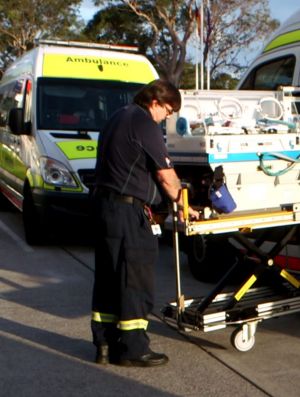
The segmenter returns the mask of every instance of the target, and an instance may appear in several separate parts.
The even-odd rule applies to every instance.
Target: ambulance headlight
[[[45,183],[57,186],[66,187],[76,187],[78,186],[75,180],[69,170],[65,166],[65,165],[55,160],[50,158],[42,157],[40,160],[41,173]]]

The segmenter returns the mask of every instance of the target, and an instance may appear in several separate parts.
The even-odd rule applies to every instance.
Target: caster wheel
[[[231,342],[234,347],[239,351],[244,352],[246,352],[252,349],[255,343],[255,335],[252,336],[248,339],[244,339],[243,334],[243,332],[242,328],[238,328],[232,333],[231,338]]]

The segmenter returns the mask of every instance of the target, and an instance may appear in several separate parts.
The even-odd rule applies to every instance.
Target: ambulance
[[[237,88],[243,90],[275,90],[281,86],[300,86],[300,9],[279,27],[269,39],[261,52],[252,63],[238,84]]]
[[[22,212],[26,241],[30,244],[38,244],[45,240],[47,227],[50,223],[58,226],[64,219],[74,220],[89,217],[89,197],[95,182],[95,166],[98,137],[105,123],[116,109],[131,102],[136,92],[144,85],[157,78],[158,74],[147,58],[139,54],[131,47],[107,45],[89,43],[40,40],[36,47],[14,62],[5,72],[0,83],[0,192]]]

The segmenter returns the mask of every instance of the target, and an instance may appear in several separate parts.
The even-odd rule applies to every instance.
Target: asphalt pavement
[[[127,368],[114,365],[100,366],[94,363],[95,350],[91,342],[90,325],[90,307],[93,276],[93,249],[86,243],[80,243],[80,235],[84,236],[85,230],[77,230],[77,241],[60,242],[38,247],[31,247],[25,244],[20,213],[13,211],[0,211],[0,285],[1,307],[0,330],[0,397],[33,397],[37,396],[58,397],[96,396],[165,397],[177,396],[192,397],[261,397],[265,396],[280,397],[298,397],[300,393],[300,344],[299,313],[265,321],[258,325],[254,349],[244,353],[237,351],[230,343],[231,327],[208,333],[197,331],[182,333],[162,320],[160,310],[168,302],[175,299],[175,279],[172,249],[161,243],[160,257],[156,269],[156,303],[149,328],[152,350],[168,354],[170,361],[166,366],[154,368]],[[193,279],[189,271],[185,256],[181,254],[182,292],[190,296],[205,296],[214,285],[201,283]]]

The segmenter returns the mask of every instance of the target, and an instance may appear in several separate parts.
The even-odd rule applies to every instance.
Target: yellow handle
[[[182,191],[183,208],[183,214],[184,220],[188,220],[189,216],[188,213],[189,204],[188,206],[188,190],[187,188],[183,188]]]

